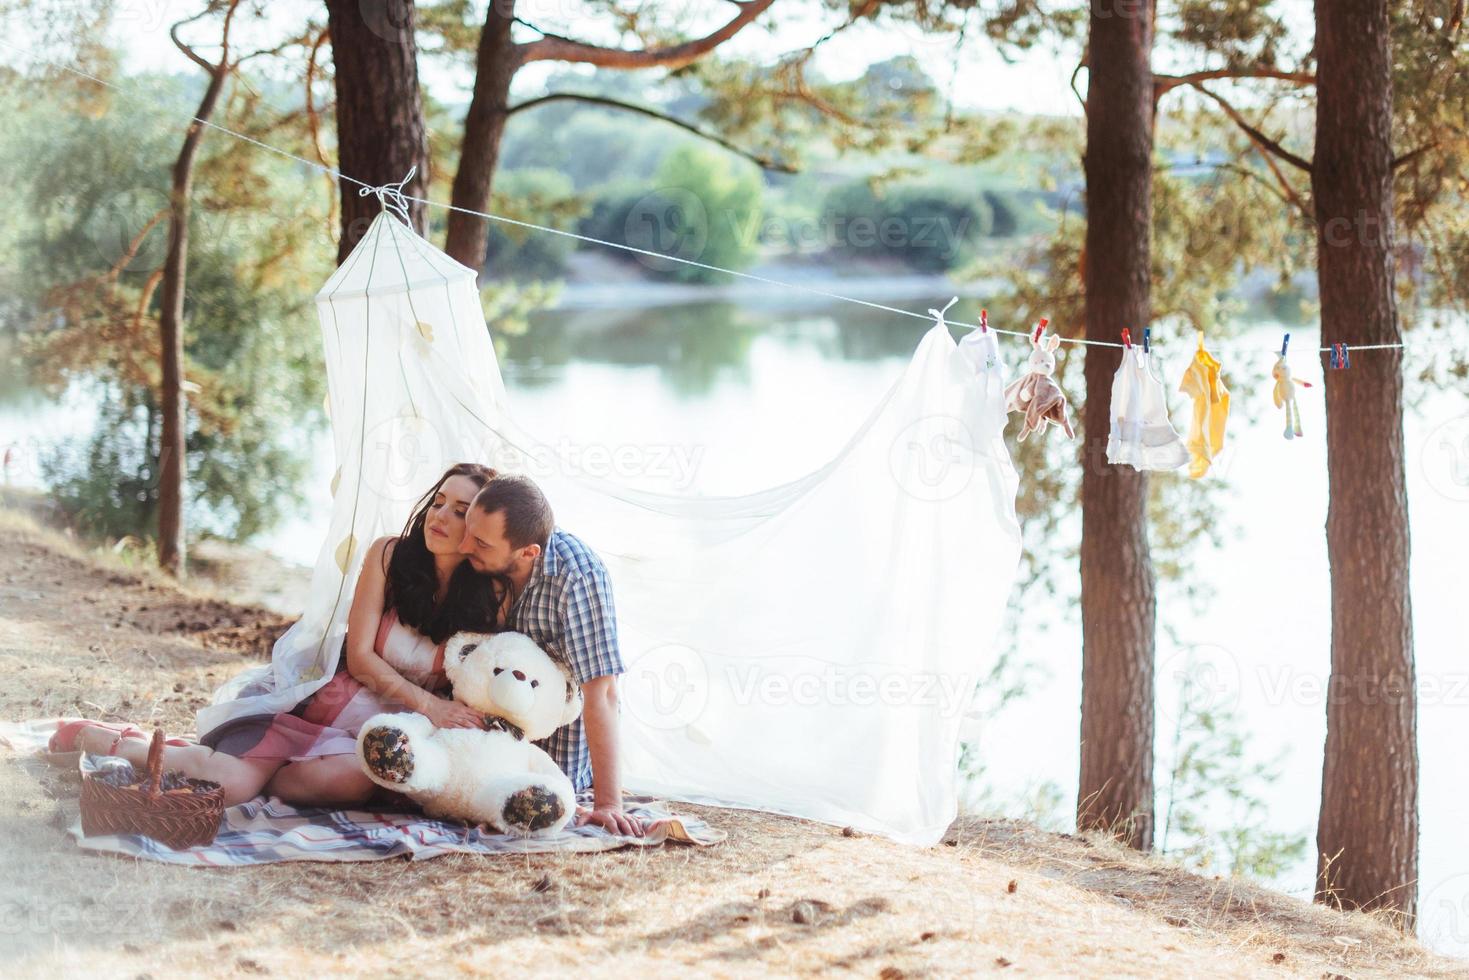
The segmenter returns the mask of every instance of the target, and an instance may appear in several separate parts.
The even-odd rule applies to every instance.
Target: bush
[[[564,275],[567,258],[577,245],[574,239],[490,220],[488,233],[486,269],[493,277],[540,280],[556,279]],[[581,208],[574,198],[571,179],[554,170],[531,168],[500,173],[491,211],[521,220],[558,228],[572,225]]]
[[[579,229],[583,234],[649,251],[738,270],[749,265],[757,256],[763,185],[754,167],[718,151],[695,145],[686,145],[670,153],[659,170],[652,190],[623,186],[610,188],[592,204]],[[622,253],[623,259],[640,264],[655,277],[687,282],[713,282],[726,278],[711,270],[645,255]]]
[[[912,182],[898,183],[875,192],[867,181],[859,180],[837,187],[826,197],[822,217],[824,232],[834,252],[851,257],[895,259],[912,269],[928,272],[946,271],[966,263],[972,256],[976,241],[992,232],[993,218],[991,207],[981,194],[966,195],[939,184]]]

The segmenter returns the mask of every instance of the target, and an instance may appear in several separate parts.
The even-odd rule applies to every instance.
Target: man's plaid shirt
[[[623,673],[625,669],[619,651],[611,584],[601,561],[579,538],[556,528],[509,615],[510,627],[529,636],[540,645],[554,647],[566,657],[575,680],[581,685],[597,677]],[[535,744],[547,751],[580,793],[592,785],[591,759],[584,733],[583,718],[579,718]]]

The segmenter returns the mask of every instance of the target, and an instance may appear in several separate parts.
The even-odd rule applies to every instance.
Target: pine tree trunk
[[[418,173],[402,190],[407,195],[424,198],[429,184],[428,149],[416,64],[415,9],[412,0],[326,0],[334,66],[339,170],[348,176],[375,186],[401,181],[415,165]],[[343,261],[383,208],[375,196],[361,197],[358,184],[341,182],[341,235],[337,262]],[[426,230],[425,205],[410,201],[409,212],[413,226],[421,234]]]
[[[1087,347],[1085,355],[1085,403],[1083,408],[1081,590],[1083,625],[1083,671],[1078,828],[1117,832],[1131,847],[1149,849],[1153,839],[1154,636],[1155,632],[1154,581],[1147,536],[1145,473],[1106,463],[1111,385],[1122,355],[1116,348]],[[1150,316],[1151,157],[1153,144],[1152,0],[1130,5],[1094,4],[1090,28],[1085,170],[1087,214],[1084,275],[1087,338],[1117,341],[1124,326],[1139,337]]]
[[[1398,908],[1411,920],[1416,908],[1418,839],[1416,710],[1409,579],[1409,532],[1405,481],[1402,356],[1399,350],[1382,350],[1352,358],[1350,369],[1326,372],[1326,431],[1330,494],[1326,528],[1332,592],[1332,669],[1327,701],[1327,732],[1318,838],[1318,899],[1347,908]],[[1317,218],[1323,343],[1394,343],[1400,340],[1394,292],[1392,209],[1392,68],[1387,0],[1316,0],[1318,105],[1312,184]]]
[[[475,88],[465,122],[459,166],[453,184],[451,202],[454,207],[478,211],[487,210],[506,120],[511,82],[520,65],[519,52],[510,38],[515,0],[497,0],[490,4],[478,47]],[[487,249],[487,220],[461,211],[450,211],[445,251],[455,260],[477,272],[483,270]]]

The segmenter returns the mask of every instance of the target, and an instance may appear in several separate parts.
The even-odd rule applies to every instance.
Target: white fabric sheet
[[[385,212],[318,295],[339,471],[330,532],[320,552],[303,618],[277,643],[272,664],[225,686],[198,717],[201,732],[238,715],[286,709],[322,684],[335,668],[352,588],[367,543],[400,528],[413,501],[450,463],[468,459],[533,476],[550,498],[560,524],[599,552],[611,575],[626,673],[620,684],[625,788],[669,798],[767,810],[856,827],[920,845],[936,843],[957,811],[956,766],[961,726],[975,690],[994,660],[994,642],[1019,563],[1020,533],[1014,510],[1017,477],[1002,438],[1004,373],[992,333],[957,344],[938,324],[922,338],[908,367],[836,456],[794,482],[742,497],[693,497],[651,493],[580,475],[512,419],[471,273]]]

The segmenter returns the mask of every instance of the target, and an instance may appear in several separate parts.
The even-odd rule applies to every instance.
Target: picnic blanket
[[[723,842],[726,833],[689,814],[672,814],[665,802],[647,797],[625,797],[625,809],[645,822],[644,837],[617,835],[596,826],[568,827],[555,836],[531,838],[490,832],[480,826],[430,818],[409,806],[355,810],[293,807],[274,797],[259,798],[226,809],[219,834],[212,845],[176,850],[139,835],[84,836],[75,800],[70,800],[68,833],[82,849],[190,866],[233,866],[295,861],[373,861],[399,857],[420,860],[451,853],[516,854],[551,852],[580,853],[659,845],[670,842],[706,846]],[[17,753],[83,771],[98,758],[77,753],[48,754],[45,746],[57,722],[50,720],[0,724],[0,743]]]

